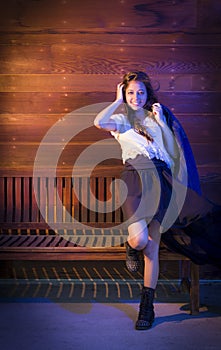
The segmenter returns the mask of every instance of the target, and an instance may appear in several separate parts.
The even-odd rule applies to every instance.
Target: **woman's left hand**
[[[152,111],[154,115],[156,122],[161,125],[164,123],[165,123],[165,117],[163,113],[162,107],[161,107],[160,103],[154,103],[152,106]]]

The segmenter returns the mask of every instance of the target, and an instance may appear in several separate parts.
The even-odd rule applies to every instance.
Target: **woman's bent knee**
[[[141,220],[132,224],[128,227],[129,237],[128,241],[132,248],[139,250],[141,250],[145,248],[148,242],[148,231],[147,227],[146,222],[145,220]]]

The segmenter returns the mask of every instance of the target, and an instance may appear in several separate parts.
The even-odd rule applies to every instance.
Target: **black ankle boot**
[[[128,270],[133,273],[138,271],[141,265],[140,257],[140,253],[138,250],[134,249],[130,246],[128,242],[125,243],[126,251],[126,265]]]
[[[141,298],[140,307],[139,312],[138,319],[135,326],[136,330],[146,330],[150,328],[151,328],[152,324],[154,321],[154,317],[155,317],[153,304],[154,294],[155,290],[151,288],[145,287],[143,287]]]

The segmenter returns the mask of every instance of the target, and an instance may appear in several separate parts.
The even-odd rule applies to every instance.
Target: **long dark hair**
[[[145,127],[140,124],[138,120],[136,120],[135,116],[135,112],[127,105],[126,100],[126,90],[128,86],[131,81],[137,81],[141,82],[145,85],[147,93],[147,100],[143,108],[148,111],[152,111],[152,106],[153,104],[158,102],[157,96],[156,96],[149,77],[145,72],[141,71],[133,71],[124,75],[123,80],[123,97],[129,122],[136,132],[146,137],[148,141],[153,141],[153,139],[148,133]]]

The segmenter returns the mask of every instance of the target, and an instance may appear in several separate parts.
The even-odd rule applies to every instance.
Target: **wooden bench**
[[[2,204],[0,214],[0,260],[7,262],[18,260],[125,260],[125,249],[124,244],[127,238],[127,230],[122,223],[122,213],[119,202],[116,184],[114,176],[84,177],[58,177],[54,178],[42,177],[35,179],[23,176],[24,177],[0,177],[0,199]],[[181,283],[189,282],[190,304],[191,314],[196,314],[199,310],[199,266],[191,262],[185,256],[169,251],[162,242],[160,248],[160,260],[174,260],[182,262],[182,273],[180,277]],[[107,203],[109,208],[107,211]]]

